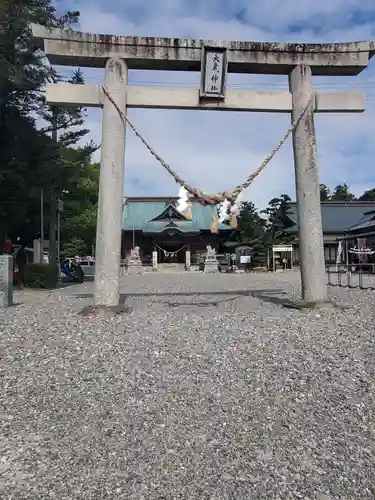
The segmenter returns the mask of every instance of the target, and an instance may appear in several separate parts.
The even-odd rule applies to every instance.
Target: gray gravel
[[[79,310],[91,303],[92,283],[53,292],[21,292],[15,298],[22,303],[0,313],[0,373],[1,379],[0,466],[0,498],[5,500],[82,499],[180,500],[332,499],[375,499],[375,353],[374,332],[375,292],[331,289],[333,302],[351,307],[308,311],[286,308],[279,302],[299,294],[299,274],[289,272],[270,275],[143,275],[124,278],[125,303],[132,311],[115,317],[78,315]]]

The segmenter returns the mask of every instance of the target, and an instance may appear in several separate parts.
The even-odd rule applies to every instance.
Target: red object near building
[[[11,255],[12,255],[13,252],[12,251],[13,247],[12,242],[9,238],[7,238],[4,243],[3,249],[3,253],[5,253]]]

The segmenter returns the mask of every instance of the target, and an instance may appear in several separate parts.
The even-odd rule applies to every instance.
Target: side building
[[[197,202],[192,201],[191,218],[181,214],[176,208],[178,197],[134,197],[126,199],[123,211],[122,238],[122,258],[127,259],[132,248],[139,245],[142,264],[147,265],[152,265],[152,252],[156,250],[159,265],[185,265],[186,259],[186,250],[190,251],[191,266],[196,266],[203,262],[208,244],[219,253],[223,245],[234,231],[231,227],[217,222],[216,208],[211,206],[204,206]]]
[[[355,201],[323,201],[321,205],[325,261],[327,265],[336,263],[339,240],[344,241],[353,240],[355,245],[355,239],[367,237],[374,240],[375,228],[375,202]],[[296,202],[289,202],[286,205],[283,215],[285,231],[294,237],[293,243],[294,249],[294,260],[299,262],[298,241],[298,220]]]

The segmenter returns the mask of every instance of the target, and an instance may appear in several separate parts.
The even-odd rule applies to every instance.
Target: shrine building
[[[218,223],[216,207],[210,206],[204,206],[195,201],[191,201],[191,212],[185,216],[176,209],[178,197],[134,197],[126,199],[123,211],[122,232],[122,259],[129,258],[131,248],[140,247],[140,256],[143,266],[152,265],[152,251],[157,252],[157,262],[165,267],[172,266],[185,266],[186,258],[186,251],[190,251],[189,258],[192,266],[198,266],[204,262],[206,248],[209,244],[219,254],[223,245],[234,231],[229,225]]]
[[[362,246],[375,249],[375,202],[371,201],[365,201],[355,200],[351,201],[321,201],[321,211],[325,264],[335,264],[337,260],[338,242],[340,241],[346,245],[353,246]],[[295,261],[299,262],[298,221],[297,206],[295,202],[289,202],[286,206],[285,213],[282,215],[285,231],[295,238],[293,245]]]

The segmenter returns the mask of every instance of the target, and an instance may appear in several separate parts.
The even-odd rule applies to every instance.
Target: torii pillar
[[[293,142],[297,207],[299,235],[299,252],[301,273],[302,299],[306,304],[315,303],[324,303],[328,300],[325,270],[324,244],[321,215],[319,175],[317,164],[317,153],[314,121],[315,99],[313,98],[311,103],[293,133]],[[311,66],[300,64],[293,69],[289,76],[289,81],[293,104],[292,121],[296,120],[304,110],[309,100],[313,96]]]
[[[125,138],[126,126],[119,110],[126,114],[126,103],[128,72],[127,66],[124,60],[119,58],[111,58],[106,61],[104,86],[118,107],[118,109],[104,93],[102,124],[102,136],[98,209],[97,221],[94,305],[116,306],[119,302],[120,260],[122,225],[122,211],[124,176]]]

